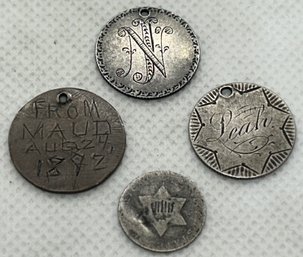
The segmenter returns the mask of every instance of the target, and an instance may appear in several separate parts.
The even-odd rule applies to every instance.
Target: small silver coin
[[[236,178],[253,178],[265,175],[275,170],[286,161],[294,146],[296,130],[293,116],[286,104],[281,98],[271,91],[263,87],[250,83],[230,83],[216,88],[208,93],[199,100],[194,109],[191,115],[189,125],[190,140],[196,153],[207,166],[224,175]]]
[[[108,83],[121,92],[128,95],[140,98],[157,98],[169,95],[177,91],[186,85],[190,80],[194,74],[198,66],[200,53],[197,37],[187,23],[180,17],[166,10],[148,7],[144,7],[127,10],[112,19],[102,30],[98,38],[96,45],[96,61],[102,75]]]
[[[74,88],[61,88],[46,92],[36,97],[26,104],[17,114],[12,123],[9,134],[9,148],[12,161],[17,169],[29,182],[42,189],[53,192],[64,193],[72,193],[89,189],[99,184],[115,170],[123,156],[126,143],[126,138],[123,124],[117,112],[110,104],[100,97],[90,92]]]
[[[168,252],[180,249],[190,244],[200,233],[204,225],[206,216],[206,209],[204,200],[200,192],[193,182],[182,176],[176,173],[170,172],[161,171],[157,172],[150,172],[138,178],[131,182],[121,195],[118,208],[118,216],[122,227],[127,236],[134,242],[140,246],[146,249],[158,252]]]

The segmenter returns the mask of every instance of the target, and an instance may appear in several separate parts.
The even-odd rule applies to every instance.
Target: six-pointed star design
[[[196,109],[200,121],[204,120],[204,125],[200,129],[194,141],[195,147],[205,149],[215,155],[216,169],[225,172],[235,167],[242,166],[249,169],[254,176],[261,174],[264,170],[269,157],[273,154],[283,152],[289,152],[291,147],[282,128],[290,116],[289,112],[274,105],[270,101],[267,97],[266,92],[259,87],[244,94],[236,93],[233,101],[226,100],[225,98],[220,97],[211,104],[206,104]],[[224,130],[224,134],[220,135],[221,131],[212,124],[214,118],[223,113],[228,113],[232,113],[232,118],[228,119],[228,115],[222,117],[226,119]],[[233,140],[231,139],[233,130],[239,132],[242,126],[248,129],[248,123],[250,132],[239,135]],[[263,126],[265,118],[271,121],[269,128]],[[257,112],[261,107],[265,108],[261,112]],[[212,140],[217,137],[219,140]],[[250,111],[245,112],[245,108]]]
[[[139,196],[139,199],[143,206],[143,207],[148,209],[148,214],[147,214],[150,219],[152,224],[158,233],[160,237],[165,233],[169,225],[186,225],[186,222],[180,213],[181,210],[186,200],[185,198],[172,197],[164,186],[161,186],[155,195]],[[168,214],[170,211],[169,215],[167,215],[162,219],[157,219],[152,209],[152,204],[156,202],[163,202],[169,202],[173,203],[173,207],[168,211],[166,208],[166,211],[160,208],[158,211]]]

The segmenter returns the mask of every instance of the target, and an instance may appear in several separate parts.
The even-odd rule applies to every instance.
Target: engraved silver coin
[[[186,85],[190,80],[194,74],[198,66],[200,53],[197,36],[186,22],[180,17],[166,10],[148,7],[144,7],[127,10],[112,19],[102,30],[98,38],[96,45],[96,61],[102,75],[108,83],[121,92],[134,97],[143,98],[157,98],[169,95],[177,91]]]
[[[146,249],[158,252],[168,252],[180,249],[190,244],[200,233],[204,225],[206,216],[206,210],[205,203],[201,194],[195,184],[186,178],[176,173],[170,172],[161,171],[147,173],[131,182],[123,192],[120,199],[118,209],[118,215],[120,223],[125,233],[133,242]]]
[[[118,113],[110,104],[100,97],[90,92],[74,88],[61,88],[46,92],[29,101],[18,113],[12,123],[9,133],[9,147],[11,158],[16,168],[29,182],[42,189],[53,192],[64,193],[78,192],[89,189],[99,184],[115,170],[123,156],[126,143],[126,138],[123,124]]]
[[[206,165],[212,169],[224,175],[236,178],[251,178],[263,176],[275,170],[286,161],[292,150],[294,145],[296,132],[295,127],[294,118],[288,107],[282,99],[270,90],[255,84],[249,83],[230,83],[216,88],[208,93],[199,100],[194,109],[191,115],[189,125],[190,140],[194,149],[197,154]]]

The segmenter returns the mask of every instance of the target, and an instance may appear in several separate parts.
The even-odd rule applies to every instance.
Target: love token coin
[[[114,18],[103,28],[98,38],[96,46],[96,61],[102,75],[109,84],[121,92],[128,95],[140,98],[158,98],[169,95],[177,91],[186,85],[190,80],[194,74],[198,66],[200,53],[199,49],[198,40],[196,36],[188,24],[180,17],[166,10],[148,7],[136,8],[125,11]]]
[[[206,209],[204,200],[200,192],[193,182],[182,176],[176,173],[160,171],[158,172],[150,172],[136,179],[130,183],[123,193],[120,199],[118,209],[118,216],[122,227],[127,236],[134,242],[140,246],[146,249],[158,252],[168,252],[180,249],[190,244],[200,233],[204,225],[206,216]]]
[[[275,170],[286,161],[294,146],[296,130],[293,116],[288,107],[282,99],[270,90],[252,83],[230,83],[214,89],[201,98],[196,105],[191,115],[189,125],[190,140],[196,153],[207,166],[220,173],[235,178],[251,178],[263,176]]]
[[[52,192],[69,193],[77,192],[89,189],[99,184],[115,170],[123,156],[126,143],[126,138],[123,124],[118,113],[110,104],[100,97],[90,92],[74,88],[61,88],[46,92],[36,97],[26,104],[17,114],[12,123],[9,134],[9,148],[12,161],[17,169],[26,179],[39,188]]]

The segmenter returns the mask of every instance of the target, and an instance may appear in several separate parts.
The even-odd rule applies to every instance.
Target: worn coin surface
[[[187,84],[194,74],[198,66],[200,53],[199,49],[198,40],[196,36],[188,24],[180,17],[166,10],[148,7],[143,7],[127,10],[112,19],[102,30],[98,38],[96,45],[96,61],[102,75],[108,83],[121,92],[128,95],[140,98],[157,98],[169,95],[177,91]]]
[[[208,93],[199,100],[194,109],[191,115],[189,125],[190,140],[194,149],[197,154],[205,164],[214,170],[225,175],[236,178],[251,178],[263,176],[273,171],[285,162],[293,148],[295,140],[295,125],[293,116],[286,104],[281,98],[271,91],[263,87],[250,83],[231,83],[216,88]]]
[[[12,161],[19,172],[29,181],[38,187],[48,191],[67,193],[77,192],[89,189],[99,184],[115,170],[123,156],[126,143],[126,138],[123,124],[117,112],[110,104],[100,97],[90,92],[74,88],[61,88],[46,92],[36,97],[26,104],[17,114],[12,123],[9,134],[9,148]]]
[[[188,179],[176,173],[170,172],[161,171],[147,173],[130,183],[121,196],[118,208],[118,216],[122,227],[124,231],[131,240],[140,246],[146,249],[159,252],[168,252],[180,249],[191,243],[200,233],[204,224],[206,216],[206,210],[205,203],[201,194],[197,187]]]

